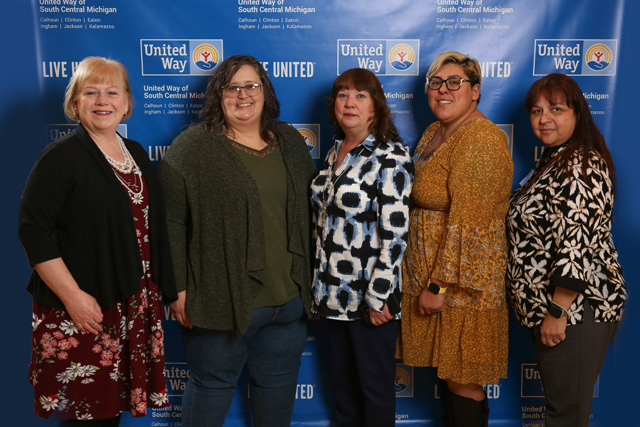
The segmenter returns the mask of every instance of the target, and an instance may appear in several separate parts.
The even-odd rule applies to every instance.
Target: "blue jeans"
[[[290,426],[295,398],[300,360],[307,338],[306,314],[300,297],[280,306],[253,309],[251,323],[245,335],[239,336],[231,331],[217,331],[193,327],[184,333],[185,347],[191,375],[183,396],[183,427],[193,427],[222,426],[233,399],[239,377],[246,364],[250,379],[249,386],[253,425],[263,427]]]

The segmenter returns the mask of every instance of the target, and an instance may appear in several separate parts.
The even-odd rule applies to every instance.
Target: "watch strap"
[[[428,286],[428,289],[431,293],[436,294],[436,295],[445,293],[447,290],[447,288],[446,287],[442,287],[433,282],[430,282]]]

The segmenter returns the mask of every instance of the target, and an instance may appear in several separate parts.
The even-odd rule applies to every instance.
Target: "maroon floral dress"
[[[150,250],[148,224],[148,192],[142,180],[143,192],[138,195],[139,187],[133,187],[135,193],[122,183],[129,196],[145,272],[141,279],[140,291],[125,301],[103,310],[102,332],[96,335],[79,331],[66,310],[49,307],[33,302],[33,326],[31,362],[29,368],[29,379],[35,390],[35,414],[43,418],[70,419],[103,419],[112,418],[125,411],[130,411],[133,416],[145,416],[148,408],[159,408],[167,406],[168,401],[164,368],[164,353],[162,315],[162,301],[156,284],[151,281],[150,266]],[[135,173],[119,175],[124,181],[135,182]],[[137,183],[143,178],[139,175]]]

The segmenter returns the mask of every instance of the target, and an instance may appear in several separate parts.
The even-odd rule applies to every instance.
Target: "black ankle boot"
[[[449,396],[451,392],[449,390],[447,384],[445,380],[439,380],[440,392],[440,399],[443,411],[443,415],[444,427],[452,427],[451,420],[451,409]]]
[[[454,394],[448,388],[445,381],[440,381],[441,394],[440,398],[443,406],[443,415],[445,427],[488,427],[489,412],[488,399],[479,401]]]

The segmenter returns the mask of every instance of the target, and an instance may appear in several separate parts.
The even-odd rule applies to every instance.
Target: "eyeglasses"
[[[242,90],[244,90],[247,96],[253,96],[258,95],[261,91],[263,84],[259,83],[248,84],[243,86],[239,86],[231,85],[224,88],[224,93],[226,97],[233,98],[239,97]]]
[[[435,90],[440,89],[443,84],[446,84],[447,89],[451,91],[456,91],[460,89],[462,85],[462,83],[466,81],[471,83],[471,80],[462,78],[449,78],[445,80],[437,77],[432,78],[427,80],[427,85],[428,89]]]

